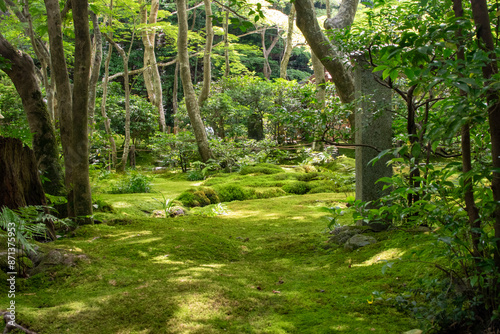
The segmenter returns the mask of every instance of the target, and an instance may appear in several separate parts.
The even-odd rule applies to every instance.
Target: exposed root
[[[21,331],[27,334],[37,334],[37,333],[26,328],[20,325],[15,322],[15,316],[9,312],[8,311],[7,311],[0,312],[1,316],[2,315],[5,322],[5,327],[3,333],[4,334],[10,333],[12,330],[16,329]]]

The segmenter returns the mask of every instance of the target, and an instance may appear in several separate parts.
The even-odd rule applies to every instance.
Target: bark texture
[[[91,134],[94,126],[94,119],[95,105],[97,85],[99,78],[100,71],[102,60],[102,35],[100,30],[99,25],[98,19],[96,13],[90,12],[93,24],[93,54],[91,68],[91,74],[89,84],[88,109],[88,115]]]
[[[198,98],[198,102],[199,106],[203,106],[209,95],[210,91],[210,85],[212,77],[211,74],[211,55],[214,35],[213,31],[212,22],[212,17],[211,0],[204,0],[206,21],[205,23],[206,35],[206,42],[204,54],[203,67],[203,84],[202,89]]]
[[[163,102],[161,82],[158,66],[155,53],[155,44],[156,30],[153,28],[148,28],[143,30],[142,35],[142,39],[144,47],[144,70],[143,75],[150,102],[155,106],[159,114],[159,127],[162,132],[166,132],[166,123]],[[146,24],[153,25],[157,23],[157,17],[159,9],[159,0],[152,0],[151,4],[149,17],[148,17],[145,3],[141,3],[141,23]]]
[[[32,150],[28,147],[23,145],[20,139],[0,137],[0,189],[3,189],[0,193],[0,208],[5,206],[11,209],[15,209],[31,205],[46,205],[45,194],[39,177],[37,164],[35,156]],[[50,222],[47,223],[50,238],[55,239],[54,225]]]
[[[186,0],[176,0],[177,5],[178,25],[178,40],[177,44],[178,48],[178,55],[181,79],[184,91],[186,106],[200,154],[204,162],[211,158],[212,154],[209,147],[206,131],[202,120],[196,95],[192,84],[189,63],[189,59],[187,47],[187,36],[188,28],[186,6]]]
[[[280,78],[286,79],[287,75],[287,69],[288,65],[293,49],[293,35],[295,19],[295,7],[293,3],[291,9],[288,19],[288,26],[286,44],[284,54],[282,60],[280,64]]]
[[[49,113],[44,102],[40,88],[37,83],[34,64],[30,56],[24,53],[18,52],[0,33],[0,56],[9,60],[11,65],[9,69],[3,69],[15,85],[17,91],[21,98],[25,112],[26,112],[30,130],[33,135],[33,147],[38,165],[37,170],[39,169],[48,180],[44,185],[44,190],[51,195],[64,195],[64,189],[63,174],[59,157],[59,150],[54,127],[51,121]]]
[[[332,79],[336,86],[340,98],[343,103],[351,103],[354,99],[354,82],[350,68],[345,63],[343,55],[338,52],[323,33],[318,23],[314,9],[310,0],[296,0],[295,4],[297,16],[297,26],[302,32],[312,50],[320,60],[332,76]],[[351,10],[347,10],[349,8],[357,7],[357,0],[343,0],[341,7],[346,3],[356,2],[355,6],[351,7],[345,5],[345,10],[339,10],[339,13],[332,19],[335,24],[335,28],[342,28],[347,27],[336,23],[339,22],[346,24],[353,21],[355,12]],[[344,18],[341,16],[347,13],[353,17]],[[334,28],[333,24],[328,26]]]
[[[52,75],[55,81],[57,93],[57,107],[60,119],[60,132],[64,158],[65,176],[65,185],[68,192],[68,214],[71,218],[74,214],[72,188],[72,177],[73,173],[72,156],[73,155],[72,148],[72,95],[63,44],[62,25],[59,4],[58,0],[44,0],[47,13],[47,20],[50,50],[50,54],[53,71]]]
[[[72,108],[73,134],[72,145],[74,157],[73,164],[74,170],[79,172],[73,174],[74,204],[76,218],[80,224],[84,224],[93,223],[92,212],[92,204],[91,191],[89,179],[89,151],[88,128],[88,111],[89,81],[91,61],[91,46],[89,28],[88,0],[72,0],[71,3],[73,13],[73,17],[75,37],[74,75],[73,104]]]

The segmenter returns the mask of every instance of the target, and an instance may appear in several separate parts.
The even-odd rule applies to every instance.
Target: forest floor
[[[214,217],[193,214],[172,218],[152,218],[151,207],[162,208],[153,198],[161,198],[158,191],[170,198],[199,183],[180,179],[155,178],[153,182],[153,192],[148,194],[104,194],[99,197],[113,207],[113,213],[97,213],[96,217],[105,223],[80,227],[70,236],[40,246],[43,251],[58,250],[66,254],[83,255],[75,266],[57,266],[50,270],[19,281],[16,297],[16,313],[18,322],[41,334],[56,333],[87,334],[228,333],[402,333],[419,326],[414,319],[396,308],[394,298],[430,271],[428,267],[418,262],[397,260],[415,250],[427,250],[434,239],[432,234],[412,232],[397,229],[372,234],[379,242],[351,252],[327,242],[330,235],[321,208],[345,204],[346,194],[322,193],[249,200],[226,203],[227,214]],[[389,260],[395,264],[383,275],[382,268]],[[341,224],[352,224],[352,217],[341,217]],[[2,292],[0,303],[6,305],[8,296]]]

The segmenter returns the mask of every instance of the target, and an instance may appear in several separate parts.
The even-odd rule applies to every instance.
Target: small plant
[[[112,187],[110,193],[114,194],[137,193],[147,193],[151,191],[151,183],[152,177],[145,175],[139,173],[134,170],[128,177],[123,180],[117,185]]]
[[[162,205],[162,210],[164,211],[165,215],[165,217],[169,217],[172,213],[175,208],[175,204],[173,199],[167,199],[160,191],[161,197],[162,195],[162,200],[157,200],[159,199],[153,198],[153,199],[158,202]]]
[[[339,221],[338,223],[338,218],[344,215],[345,212],[343,211],[341,207],[337,206],[333,207],[323,207],[320,209],[322,212],[326,212],[330,214],[331,215],[324,217],[326,218],[328,222],[327,227],[329,231],[333,231],[335,228],[340,226]]]

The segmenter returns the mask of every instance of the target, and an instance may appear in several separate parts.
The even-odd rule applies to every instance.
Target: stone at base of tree
[[[344,248],[347,250],[351,250],[351,251],[365,246],[376,243],[378,241],[373,237],[369,236],[360,234],[357,234],[353,236],[345,243]]]
[[[355,235],[363,233],[366,229],[365,227],[359,226],[341,226],[336,228],[330,233],[334,235],[333,236],[329,238],[328,243],[334,243],[338,245],[342,245],[346,243],[349,239]]]

